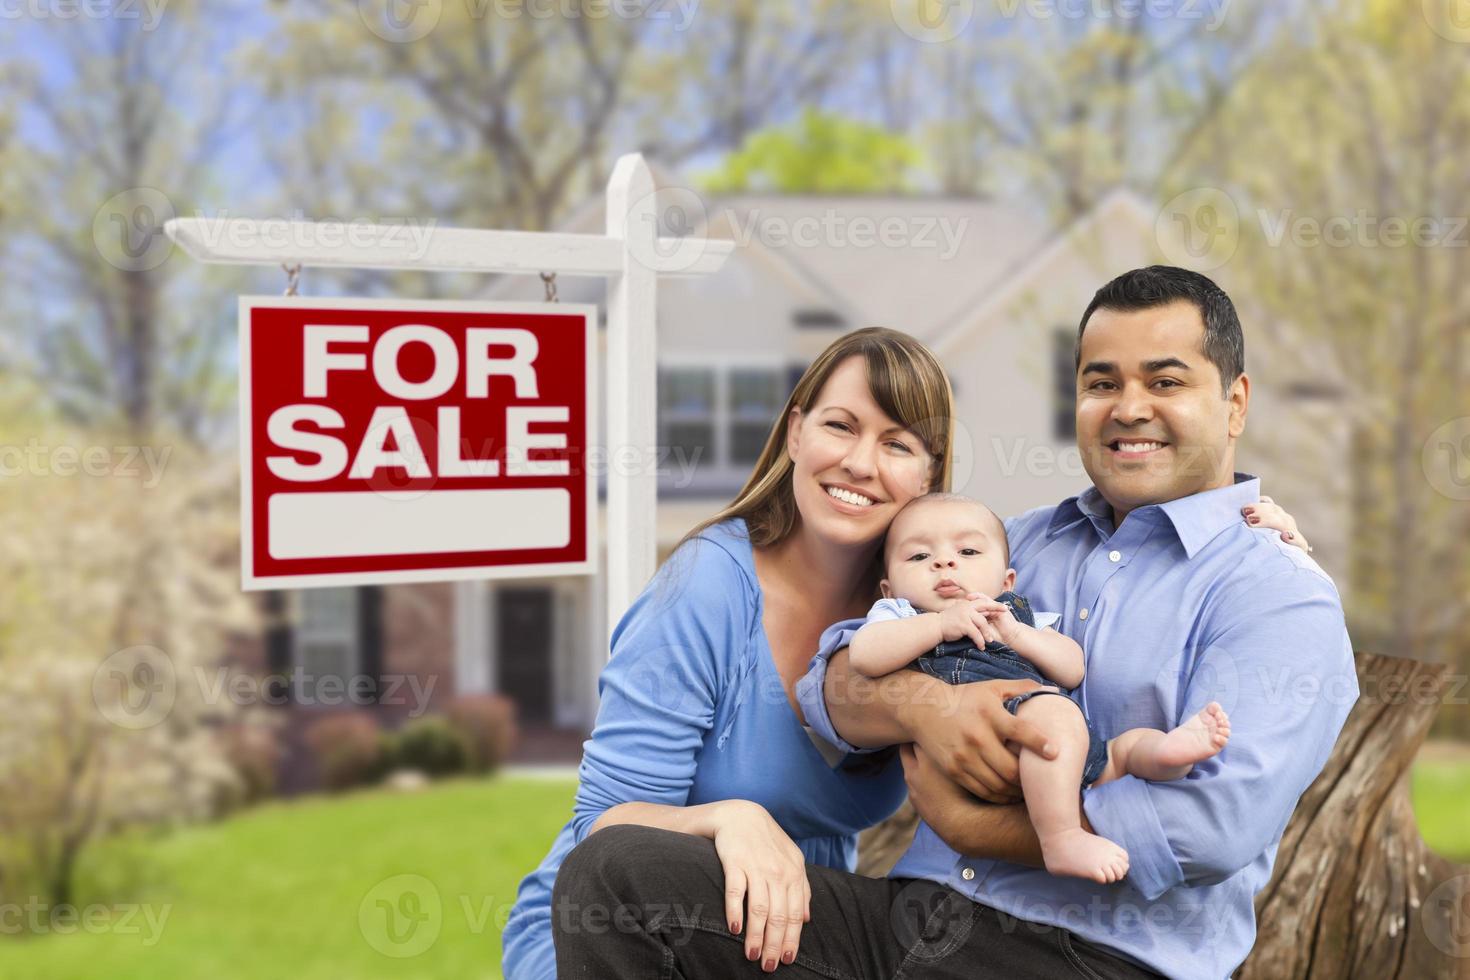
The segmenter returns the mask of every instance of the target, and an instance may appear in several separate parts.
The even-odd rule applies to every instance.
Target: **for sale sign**
[[[242,570],[245,589],[590,573],[594,570],[596,484],[587,456],[595,431],[595,307],[572,305],[262,297],[240,298],[240,376],[242,471]]]

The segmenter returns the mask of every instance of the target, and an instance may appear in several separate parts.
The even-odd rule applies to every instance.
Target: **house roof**
[[[836,313],[843,330],[872,325],[893,326],[928,342],[972,307],[976,298],[1009,278],[1018,266],[1018,259],[1036,251],[1051,237],[1047,221],[1018,205],[967,197],[895,195],[754,194],[718,195],[697,191],[672,170],[650,163],[660,199],[658,209],[666,234],[682,233],[737,241],[734,262],[749,264],[781,284],[794,308]],[[604,202],[600,194],[576,209],[559,227],[562,232],[601,233],[605,224]],[[492,280],[484,295],[488,298],[527,296],[541,287],[528,277],[502,277]],[[601,283],[562,285],[563,298],[584,302],[601,298]],[[671,215],[683,227],[667,228]]]

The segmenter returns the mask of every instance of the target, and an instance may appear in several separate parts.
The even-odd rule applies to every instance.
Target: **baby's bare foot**
[[[1126,875],[1129,865],[1128,853],[1121,847],[1107,839],[1077,828],[1058,833],[1043,839],[1041,843],[1046,868],[1052,874],[1079,877],[1103,883],[1117,882]]]
[[[1219,753],[1227,743],[1230,735],[1230,723],[1225,711],[1217,702],[1211,702],[1195,716],[1166,734],[1159,744],[1155,754],[1155,761],[1161,767],[1181,767],[1178,778],[1184,776],[1192,766]]]

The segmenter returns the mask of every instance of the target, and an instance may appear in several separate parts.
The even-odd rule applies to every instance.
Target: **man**
[[[1084,827],[1126,848],[1131,869],[1120,883],[1104,884],[1046,874],[1023,803],[980,803],[945,774],[991,799],[1014,799],[1015,766],[981,759],[963,737],[965,688],[949,689],[918,671],[896,671],[859,697],[838,626],[798,688],[806,723],[839,749],[859,752],[902,742],[911,799],[924,822],[888,880],[879,881],[808,867],[813,900],[791,976],[1226,977],[1245,959],[1255,936],[1252,898],[1266,884],[1283,829],[1299,797],[1322,768],[1358,691],[1339,598],[1329,578],[1302,552],[1240,522],[1240,510],[1259,499],[1259,480],[1234,473],[1235,444],[1244,431],[1250,393],[1239,321],[1228,296],[1204,275],[1158,266],[1125,273],[1098,291],[1079,325],[1077,439],[1092,487],[1078,496],[1006,522],[1017,587],[1039,609],[1062,614],[1057,626],[1086,651],[1086,676],[1075,696],[1105,740],[1133,727],[1171,728],[1215,700],[1232,718],[1230,745],[1181,780],[1154,783],[1128,776],[1083,792]],[[740,941],[701,934],[677,944],[649,931],[659,963],[690,978],[754,975]],[[719,887],[719,864],[704,841],[677,842],[678,855],[659,837],[657,861],[689,861],[704,869],[703,887]],[[621,881],[614,894],[589,887],[582,901],[638,901],[637,885]],[[628,963],[611,944],[596,962],[605,971]],[[696,906],[699,896],[659,894],[658,899]],[[610,847],[639,847],[640,828]]]

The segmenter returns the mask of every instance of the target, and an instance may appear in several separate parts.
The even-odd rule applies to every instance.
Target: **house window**
[[[794,324],[800,329],[830,329],[839,330],[845,327],[846,321],[842,315],[833,310],[816,308],[797,309],[792,316]]]
[[[729,373],[729,448],[730,464],[737,466],[751,466],[757,461],[771,430],[773,421],[784,405],[786,391],[782,390],[780,370],[753,368],[737,368]]]
[[[360,618],[358,589],[345,587],[301,590],[298,594],[299,622],[295,637],[295,663],[296,703],[314,706],[322,702],[329,693],[336,704],[352,690],[353,678],[358,674],[359,630]],[[324,686],[324,678],[334,678]]]
[[[659,442],[669,453],[662,491],[726,492],[744,482],[762,451],[776,417],[783,407],[791,385],[791,369],[783,363],[754,364],[748,362],[729,364],[665,364],[659,370]]]
[[[660,368],[658,381],[659,403],[659,443],[688,462],[707,462],[716,456],[716,385],[715,372],[712,368],[696,367]]]
[[[1076,331],[1068,327],[1059,327],[1052,331],[1052,430],[1054,439],[1063,442],[1074,442],[1076,437],[1076,368],[1075,353]]]

